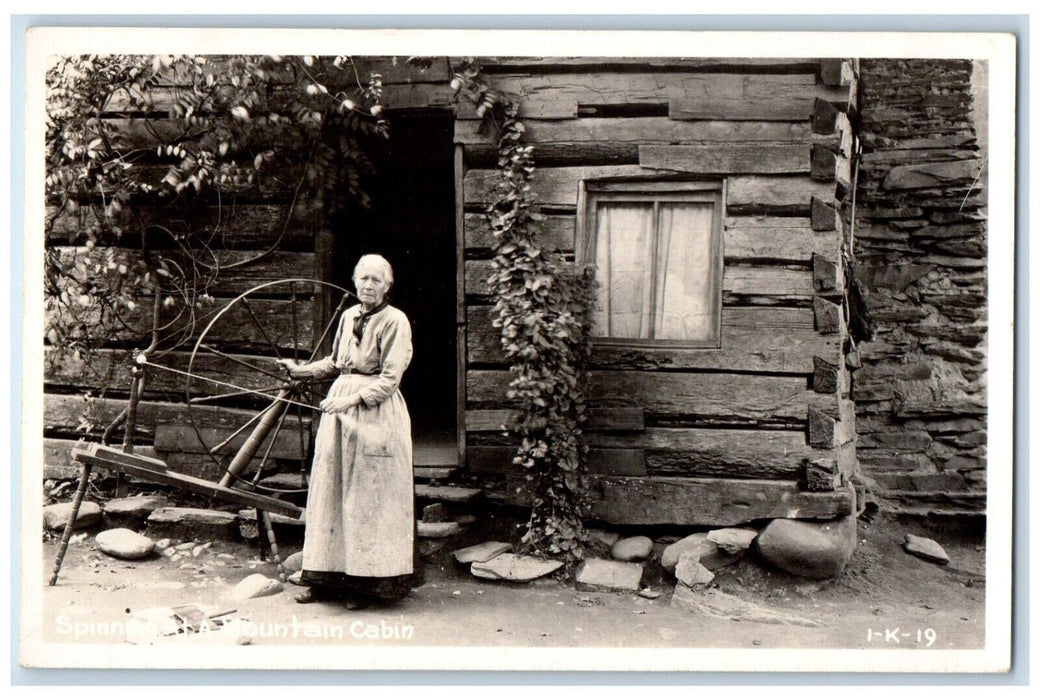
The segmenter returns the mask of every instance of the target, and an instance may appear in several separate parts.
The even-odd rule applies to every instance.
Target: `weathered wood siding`
[[[149,247],[182,261],[164,230],[209,244],[218,257],[205,260],[227,265],[253,258],[280,240],[279,249],[253,263],[221,271],[208,291],[215,301],[198,311],[199,320],[193,330],[187,316],[164,311],[162,337],[185,333],[179,346],[156,363],[186,371],[191,350],[214,313],[251,286],[286,278],[329,279],[329,237],[318,212],[301,200],[291,206],[304,160],[290,155],[289,159],[270,170],[253,191],[238,197],[132,201],[123,208],[118,252],[136,255],[147,232]],[[125,407],[130,385],[132,350],[148,346],[152,303],[145,298],[125,319],[130,327],[117,326],[96,358],[67,359],[47,365],[45,380],[45,475],[68,476],[74,472],[68,451],[92,424],[91,440]],[[205,375],[246,388],[270,390],[276,379],[248,370],[241,362],[274,370],[272,343],[287,357],[292,357],[296,340],[304,358],[332,315],[328,299],[300,286],[298,313],[294,323],[288,298],[274,296],[251,303],[252,312],[264,327],[262,333],[247,312],[226,313],[207,336],[212,345],[237,361],[210,354],[201,355],[197,365]],[[138,414],[134,447],[166,460],[175,469],[212,479],[219,478],[221,470],[206,457],[186,414],[184,376],[150,369]],[[450,69],[448,58],[436,59],[425,71],[393,58],[372,57],[359,61],[358,74],[381,73],[384,86],[383,102],[387,111],[414,108],[451,108]],[[106,117],[114,128],[113,147],[155,149],[155,134],[173,139],[184,132],[183,123],[169,111],[179,91],[176,77],[154,91],[152,110],[145,116],[129,112],[130,105],[116,96]],[[87,229],[97,222],[91,208],[83,207],[76,213],[59,212],[56,202],[49,202],[48,215],[58,215],[45,240],[67,261],[83,255]],[[255,414],[266,403],[239,397],[219,408],[206,406],[193,411],[201,432],[212,445]],[[272,447],[271,456],[292,469],[302,454],[298,436],[282,434]],[[169,166],[157,159],[137,165],[158,184]],[[194,381],[192,393],[212,395],[231,391],[225,387]],[[282,429],[293,429],[298,420],[290,410]],[[219,75],[219,59],[208,64]],[[103,398],[83,399],[86,392]],[[97,318],[80,319],[95,324]],[[54,357],[53,347],[44,352]]]
[[[537,166],[533,188],[544,219],[539,240],[544,247],[573,257],[586,181],[709,180],[724,186],[722,313],[721,347],[714,349],[595,347],[593,355],[589,465],[596,497],[592,515],[616,522],[724,524],[768,517],[824,517],[849,511],[846,485],[855,465],[847,457],[855,432],[843,352],[846,330],[840,303],[843,293],[841,206],[850,194],[851,127],[846,113],[855,106],[854,66],[843,61],[698,61],[658,59],[651,64],[625,59],[501,59],[485,64],[485,79],[494,88],[518,95]],[[463,150],[459,220],[465,338],[465,455],[471,471],[519,476],[511,462],[515,444],[501,429],[511,407],[504,395],[510,376],[492,319],[492,296],[487,281],[494,242],[482,211],[493,197],[497,179],[495,142],[470,109],[460,108],[454,138]],[[513,500],[508,486],[502,498]]]

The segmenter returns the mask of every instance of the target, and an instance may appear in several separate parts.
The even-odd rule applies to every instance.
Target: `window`
[[[585,222],[577,251],[583,262],[596,266],[597,285],[592,334],[597,342],[640,345],[668,345],[688,347],[716,347],[720,345],[722,254],[721,235],[722,193],[719,184],[670,182],[590,183],[586,183]]]

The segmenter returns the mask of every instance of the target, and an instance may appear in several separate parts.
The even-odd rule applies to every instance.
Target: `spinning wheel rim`
[[[248,305],[248,298],[270,288],[279,286],[310,285],[312,289],[336,291],[342,295],[337,307],[325,326],[322,334],[310,350],[311,362],[337,320],[348,298],[356,298],[352,292],[336,284],[310,278],[287,278],[262,283],[254,286],[231,299],[212,317],[196,340],[189,359],[185,391],[186,411],[193,431],[206,456],[223,471],[224,479],[231,478],[230,487],[240,487],[241,483],[249,484],[250,490],[260,490],[275,494],[297,494],[306,492],[306,464],[310,458],[309,444],[304,446],[303,415],[299,408],[304,405],[308,410],[316,411],[316,406],[305,404],[302,395],[308,391],[287,376],[278,378],[275,370],[268,371],[260,367],[236,360],[254,371],[272,375],[272,380],[280,379],[280,388],[253,391],[247,389],[224,396],[255,394],[271,400],[267,408],[256,409],[256,415],[232,433],[228,441],[233,440],[256,420],[267,421],[269,417],[264,415],[277,403],[282,402],[285,408],[278,411],[277,426],[273,435],[265,434],[264,439],[269,441],[266,453],[255,470],[256,476],[251,480],[243,475],[230,472],[229,465],[243,452],[244,444],[223,455],[217,453],[227,445],[215,450],[203,433],[192,409],[200,407],[193,399],[192,390],[194,378],[212,381],[197,371],[196,361],[202,351],[235,358],[207,346],[206,339],[228,313],[240,306],[246,310],[277,358],[282,358],[278,346],[270,337]],[[291,408],[296,404],[298,427],[301,442],[300,459],[304,466],[301,476],[305,486],[297,489],[283,489],[260,485],[259,481],[283,423]],[[293,316],[293,348],[298,360],[299,340],[296,325],[296,291],[292,290]],[[259,454],[248,455],[245,465],[252,467]],[[283,393],[290,390],[290,397],[283,399],[275,396],[273,392]],[[203,396],[203,400],[222,397]],[[311,426],[317,416],[311,415]]]

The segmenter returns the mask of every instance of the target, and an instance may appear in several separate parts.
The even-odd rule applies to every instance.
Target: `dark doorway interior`
[[[453,124],[452,116],[426,113],[419,115],[395,115],[390,118],[391,138],[378,144],[372,158],[377,173],[366,188],[373,200],[370,209],[355,209],[332,222],[336,243],[334,281],[352,290],[351,273],[359,256],[366,253],[381,253],[393,265],[395,282],[390,294],[391,303],[404,311],[412,322],[414,355],[401,387],[412,417],[417,465],[453,463],[456,459],[457,372],[456,367],[456,281],[454,191]]]

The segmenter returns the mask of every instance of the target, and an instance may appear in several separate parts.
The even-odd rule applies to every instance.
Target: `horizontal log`
[[[192,396],[212,396],[237,391],[236,387],[274,395],[285,380],[280,376],[281,371],[274,363],[274,356],[264,356],[232,354],[231,359],[200,350],[191,369],[196,378],[191,381]],[[127,350],[101,350],[94,359],[66,357],[46,364],[45,386],[105,388],[128,391],[131,383],[132,358]],[[147,367],[145,394],[167,393],[180,398],[184,397],[188,379],[183,373],[189,370],[190,352],[173,352],[153,360],[158,367]],[[271,399],[250,394],[238,397],[233,400],[249,406],[269,404]],[[55,351],[49,347],[44,354],[49,360]]]
[[[88,403],[80,395],[46,394],[44,398],[44,434],[69,435],[83,432],[80,428],[87,423],[102,431],[127,405],[127,400],[100,398]],[[154,439],[157,425],[188,424],[187,407],[182,403],[145,400],[139,402],[135,434],[135,441],[150,445]],[[257,411],[222,407],[198,406],[191,410],[197,426],[224,430],[235,430],[255,415]],[[291,414],[285,419],[284,430],[295,430],[298,423],[296,416]],[[123,433],[122,428],[115,433],[116,439],[121,441]]]
[[[853,510],[851,489],[824,493],[804,493],[795,482],[774,480],[766,481],[653,477],[625,477],[591,476],[590,481],[590,517],[613,524],[642,525],[729,526],[770,518],[815,519],[830,519],[850,514]]]
[[[813,112],[815,101],[815,97],[798,97],[788,98],[766,95],[715,99],[674,99],[669,104],[669,118],[676,120],[724,120],[747,121],[809,122]]]
[[[727,179],[726,201],[727,213],[732,214],[782,213],[786,215],[809,216],[811,211],[811,198],[833,200],[834,188],[833,184],[816,182],[805,176],[792,177],[772,176],[739,176]]]
[[[727,262],[774,262],[786,264],[808,264],[815,253],[830,253],[837,248],[837,239],[835,235],[822,234],[812,230],[808,219],[800,217],[727,217],[724,235],[724,254]]]
[[[735,303],[749,303],[753,305],[787,305],[789,301],[808,306],[813,294],[811,270],[794,270],[784,268],[725,265],[722,288],[724,304]],[[479,260],[465,261],[465,291],[468,296],[487,297],[492,293],[487,279],[492,272],[491,261]]]
[[[708,424],[719,424],[806,427],[808,406],[813,406],[829,414],[837,415],[837,397],[812,392],[807,386],[806,378],[798,376],[787,377],[717,373],[706,374],[673,372],[593,371],[588,396],[589,403],[595,407],[642,407],[649,416],[662,419],[680,419]],[[508,407],[511,402],[506,399],[506,391],[511,378],[510,372],[503,370],[471,370],[466,373],[467,408]]]
[[[755,174],[801,174],[810,172],[811,159],[810,146],[799,144],[763,144],[730,143],[726,144],[661,146],[649,145],[639,147],[639,163],[642,167],[702,175]]]
[[[585,430],[594,431],[643,431],[645,426],[642,408],[591,408],[588,412]],[[513,420],[514,412],[507,409],[491,409],[489,410],[474,410],[466,411],[466,432],[499,432]]]
[[[286,228],[286,218],[290,213],[289,205],[267,204],[239,204],[222,206],[202,204],[189,204],[179,201],[174,205],[160,205],[134,201],[123,210],[117,222],[124,232],[120,240],[128,247],[138,247],[142,236],[147,236],[149,248],[156,249],[175,247],[170,237],[158,227],[180,234],[190,235],[192,240],[202,241],[218,249],[227,248],[265,249],[280,240],[280,246],[298,248],[311,245],[313,234],[312,212],[299,205],[291,211],[292,217]],[[100,220],[92,207],[81,207],[76,214],[50,205],[46,212],[47,220],[54,219],[47,235],[48,244],[79,243],[85,241],[86,232]]]
[[[571,215],[546,215],[544,219],[536,224],[538,232],[535,236],[535,241],[542,249],[566,252],[573,252],[574,248],[576,217]],[[484,214],[469,213],[464,216],[465,238],[466,251],[483,251],[492,249],[495,245],[494,235]]]
[[[812,59],[790,58],[732,58],[728,57],[710,58],[664,57],[616,57],[612,56],[580,57],[536,56],[511,57],[480,57],[478,61],[483,72],[491,75],[502,72],[565,72],[580,68],[584,71],[604,70],[620,67],[656,68],[660,70],[677,70],[688,72],[765,74],[770,73],[802,73],[812,75],[819,71],[819,64]]]
[[[770,308],[723,308],[721,347],[717,349],[650,348],[620,347],[594,343],[591,359],[591,367],[602,368],[655,370],[704,369],[810,374],[814,371],[813,356],[836,357],[841,348],[838,336],[822,336],[813,329],[813,312],[808,309]],[[501,364],[507,360],[501,348],[499,331],[491,326],[492,307],[471,306],[467,310],[467,361],[471,364]]]
[[[604,474],[642,476],[646,475],[644,451],[640,449],[604,449],[590,448],[586,461],[587,473],[592,474]],[[516,474],[524,472],[521,466],[514,464],[513,460],[517,453],[516,447],[500,446],[491,447],[481,446],[467,446],[467,469],[479,473]]]
[[[200,292],[205,291],[212,295],[237,295],[257,285],[284,279],[313,277],[315,254],[308,252],[272,252],[248,264],[238,264],[258,257],[262,251],[238,251],[218,250],[210,252],[199,252],[198,257]],[[68,268],[74,265],[77,259],[95,261],[103,260],[105,248],[96,248],[90,251],[83,247],[57,246],[57,251],[63,265]],[[171,251],[160,254],[190,272],[195,264],[182,253]],[[132,261],[141,259],[140,251],[122,248],[112,248]],[[170,270],[175,273],[178,269],[171,265]],[[301,294],[309,290],[299,289]]]
[[[299,299],[296,304],[296,319],[294,324],[292,302],[288,300],[258,299],[248,303],[256,321],[241,303],[233,305],[220,315],[219,322],[212,321],[225,307],[226,299],[217,299],[214,305],[203,307],[193,316],[175,309],[163,309],[160,322],[161,336],[165,338],[180,337],[183,348],[190,349],[208,326],[207,342],[223,348],[232,346],[240,350],[248,348],[258,351],[272,353],[272,344],[291,357],[296,346],[303,357],[310,352],[308,347],[313,337],[313,306],[310,300]],[[75,319],[94,327],[103,322],[107,330],[105,340],[110,343],[134,344],[138,347],[147,347],[151,339],[153,299],[143,298],[137,301],[134,309],[122,311],[117,317],[109,312],[103,318],[96,309],[74,315],[65,307],[48,311],[48,323],[52,318],[69,328]],[[78,333],[73,329],[73,338]]]
[[[808,143],[812,136],[808,123],[709,120],[692,122],[682,122],[664,117],[635,117],[631,118],[587,118],[558,121],[525,120],[525,139],[530,144],[535,145],[537,153],[542,154],[547,145],[555,143],[585,144],[589,143],[664,144],[683,144],[725,142],[786,142]],[[455,142],[467,145],[497,145],[493,132],[481,129],[479,122],[457,121],[455,125]]]
[[[839,101],[848,99],[848,90],[818,84],[815,75],[805,74],[749,75],[727,74],[697,74],[646,72],[620,73],[582,73],[546,75],[520,75],[500,74],[487,81],[497,91],[517,96],[522,100],[555,101],[575,100],[581,106],[652,104],[667,104],[673,100],[771,98],[825,99]]]
[[[154,447],[157,451],[169,453],[179,452],[183,453],[204,454],[222,442],[230,435],[229,431],[212,428],[201,428],[198,435],[191,425],[157,425]],[[255,464],[270,450],[269,458],[299,460],[306,459],[310,441],[309,422],[303,433],[303,445],[300,444],[301,433],[296,430],[287,430],[284,426],[279,431],[272,446],[270,438],[274,431],[261,443],[255,454]],[[221,451],[221,455],[232,455],[244,444],[250,433],[248,428],[230,441],[227,450]],[[294,414],[290,411],[286,419]]]

